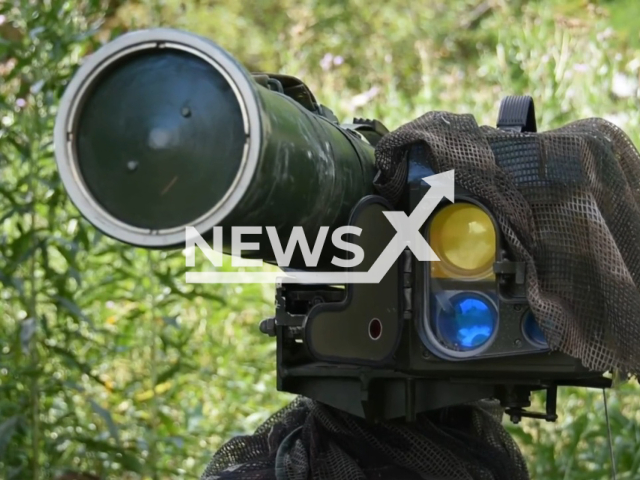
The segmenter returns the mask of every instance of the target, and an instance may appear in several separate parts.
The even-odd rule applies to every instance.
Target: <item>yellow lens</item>
[[[439,277],[448,277],[473,279],[484,278],[492,275],[492,266],[495,261],[496,247],[496,233],[492,220],[484,210],[472,204],[461,203],[447,206],[438,212],[431,223],[429,232],[430,244],[441,261],[432,263],[432,275]]]

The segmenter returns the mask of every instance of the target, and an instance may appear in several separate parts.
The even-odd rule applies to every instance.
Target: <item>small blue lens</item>
[[[447,348],[457,351],[468,351],[480,348],[491,338],[495,330],[497,322],[497,314],[491,302],[485,297],[471,293],[461,293],[440,304],[440,308],[436,316],[436,327],[441,341]]]
[[[532,313],[529,311],[525,316],[523,323],[523,332],[528,341],[535,346],[546,348],[549,346],[541,330]]]

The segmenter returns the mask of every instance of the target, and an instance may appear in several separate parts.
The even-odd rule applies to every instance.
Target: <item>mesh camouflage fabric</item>
[[[601,119],[581,120],[552,131],[537,134],[508,132],[488,127],[479,127],[472,116],[438,112],[431,112],[385,136],[376,148],[376,158],[381,174],[377,181],[378,190],[394,203],[399,199],[407,174],[405,155],[408,146],[420,141],[425,145],[430,166],[437,172],[455,169],[456,183],[481,199],[495,214],[501,230],[517,259],[526,263],[526,282],[528,301],[551,347],[581,360],[586,367],[600,371],[615,369],[636,375],[640,372],[640,293],[638,287],[640,280],[640,156],[626,134],[615,126]]]
[[[516,444],[500,423],[502,411],[494,404],[485,401],[481,404],[460,406],[419,414],[415,423],[394,422],[372,423],[314,401],[300,397],[273,416],[252,435],[233,438],[214,455],[201,480],[455,480],[529,480],[526,464]]]

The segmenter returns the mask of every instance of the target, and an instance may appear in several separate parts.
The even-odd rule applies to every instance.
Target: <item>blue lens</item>
[[[547,342],[542,331],[541,330],[532,313],[529,311],[525,316],[523,323],[523,331],[524,335],[530,343],[536,346],[541,347],[547,348],[548,346]]]
[[[497,314],[495,309],[488,298],[472,293],[461,293],[454,296],[447,301],[440,303],[440,308],[436,315],[436,327],[441,341],[447,348],[457,351],[468,351],[478,349],[488,342],[496,329],[497,321]]]

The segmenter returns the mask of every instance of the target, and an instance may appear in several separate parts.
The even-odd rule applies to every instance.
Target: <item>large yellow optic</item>
[[[493,265],[496,253],[496,232],[493,222],[487,213],[478,206],[467,203],[460,203],[447,206],[440,210],[433,219],[430,225],[429,234],[430,244],[441,262],[431,262],[431,276],[438,278],[451,278],[475,280],[488,278],[493,276]]]

